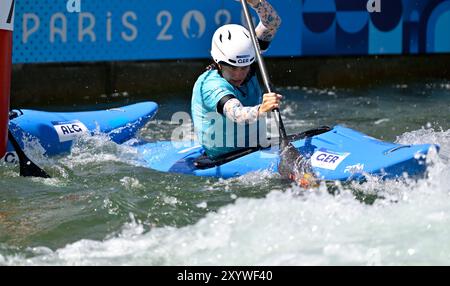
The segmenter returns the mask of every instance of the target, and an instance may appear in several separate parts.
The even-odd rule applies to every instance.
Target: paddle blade
[[[33,177],[50,178],[50,176],[43,170],[30,160],[29,159],[24,162],[20,160],[20,175],[24,177]]]
[[[300,153],[292,144],[287,142],[287,140],[282,140],[280,148],[281,146],[280,161],[278,167],[279,172],[282,177],[287,178],[295,182],[300,186],[304,188],[308,188],[313,187],[318,185],[318,182],[311,167],[309,160],[300,154]]]
[[[50,177],[44,170],[40,168],[28,158],[12,134],[8,129],[8,137],[12,144],[17,154],[19,159],[20,169],[20,175],[26,177],[35,177],[50,178]]]

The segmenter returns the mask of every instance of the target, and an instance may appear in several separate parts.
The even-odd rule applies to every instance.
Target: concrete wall
[[[119,103],[128,103],[145,100],[157,101],[167,95],[190,98],[192,86],[199,75],[210,62],[209,60],[186,60],[180,61],[116,62],[64,64],[17,64],[13,66],[11,101],[12,108],[35,108],[50,109],[56,106],[72,107],[78,109],[95,104],[101,105]],[[423,81],[429,79],[450,79],[450,54],[438,54],[434,55],[357,57],[287,58],[267,58],[266,61],[271,80],[275,86],[340,87],[357,87],[391,83],[405,83],[413,81]]]

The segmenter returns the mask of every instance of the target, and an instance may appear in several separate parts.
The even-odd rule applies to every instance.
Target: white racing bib
[[[73,140],[78,136],[86,132],[89,132],[88,128],[81,122],[77,120],[73,121],[67,122],[52,122],[57,133],[59,138],[60,143]]]
[[[2,30],[6,30],[13,31],[14,25],[14,14],[15,0],[0,0],[0,29]]]
[[[332,151],[330,151],[324,148],[322,148],[315,152],[311,158],[311,166],[331,170],[335,170],[339,165],[350,153],[340,153]]]

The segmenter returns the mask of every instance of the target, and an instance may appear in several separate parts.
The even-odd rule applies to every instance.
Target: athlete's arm
[[[275,9],[271,5],[270,3],[265,0],[248,0],[248,1],[252,7],[257,13],[259,17],[260,21],[255,30],[258,39],[261,41],[270,43],[274,37],[281,24],[281,19]],[[262,46],[261,49],[265,50]]]
[[[250,124],[256,122],[261,115],[268,112],[280,107],[279,106],[282,96],[278,94],[274,93],[267,93],[263,95],[263,100],[262,104],[250,107],[244,107],[239,100],[232,96],[227,96],[223,97],[219,103],[217,109],[219,113],[225,115],[229,119],[234,122],[241,124]]]
[[[225,96],[218,104],[217,111],[225,116],[230,120],[239,124],[250,124],[255,122],[258,120],[259,110],[260,105],[249,107],[244,107],[239,100],[232,96]]]

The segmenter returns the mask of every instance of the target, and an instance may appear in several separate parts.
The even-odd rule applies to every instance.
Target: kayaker
[[[255,52],[249,32],[245,27],[234,24],[228,24],[218,28],[212,38],[211,55],[214,61],[197,80],[194,86],[191,104],[191,109],[194,125],[199,141],[203,146],[209,158],[215,159],[245,147],[255,147],[262,144],[261,140],[266,140],[266,131],[265,118],[267,113],[279,107],[282,95],[274,93],[263,93],[256,75]],[[255,30],[262,51],[267,50],[281,24],[281,19],[269,2],[265,0],[246,0],[257,13],[260,21]]]

